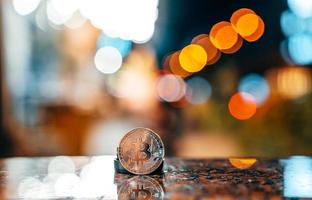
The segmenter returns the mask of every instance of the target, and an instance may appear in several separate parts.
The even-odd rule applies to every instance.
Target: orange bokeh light
[[[209,36],[212,43],[215,47],[222,51],[223,50],[227,50],[233,48],[237,43],[239,39],[239,35],[236,33],[231,24],[231,23],[225,21],[221,21],[213,26],[210,32]]]
[[[170,66],[170,64],[169,63],[171,58],[173,54],[168,54],[165,58],[162,63],[164,63],[162,65],[163,69],[169,70]]]
[[[231,48],[226,50],[222,50],[223,53],[230,54],[237,52],[242,46],[243,42],[243,39],[239,36],[236,44]]]
[[[245,8],[243,8],[234,12],[230,20],[234,30],[246,40],[250,42],[253,42],[257,40],[263,35],[265,27],[263,20],[256,14],[253,10]]]
[[[209,65],[213,64],[218,61],[221,56],[221,52],[212,44],[208,35],[202,34],[193,39],[192,42],[194,41],[194,44],[197,44],[203,47],[206,52],[207,56],[207,63],[205,64]]]
[[[208,34],[201,34],[196,36],[192,39],[191,44],[195,44],[201,39],[206,37],[210,37],[209,36]]]
[[[253,42],[258,40],[259,39],[261,38],[264,33],[265,27],[265,25],[262,19],[259,16],[259,26],[255,33],[249,36],[243,38],[249,42]]]
[[[170,103],[171,106],[175,108],[184,108],[189,105],[188,101],[186,99],[184,95],[180,100],[173,102]]]
[[[186,77],[192,74],[193,73],[191,73],[187,71],[182,68],[179,61],[179,57],[180,51],[178,51],[174,53],[170,56],[169,65],[171,72],[175,74],[176,75],[183,77]]]
[[[277,86],[277,90],[280,95],[284,98],[289,99],[295,99],[303,96],[311,92],[312,88],[311,71],[311,69],[297,66],[295,67],[287,67],[279,68],[277,72],[277,78],[276,76]]]
[[[257,161],[256,159],[252,158],[230,158],[229,161],[231,164],[233,166],[239,169],[247,169],[253,166]]]
[[[207,54],[204,48],[199,45],[195,44],[190,44],[183,48],[179,55],[179,60],[181,67],[185,70],[189,72],[197,72],[204,68],[207,62]]]
[[[238,92],[232,96],[229,102],[228,107],[231,114],[234,118],[241,120],[246,120],[250,118],[256,113],[257,107],[256,101],[252,95],[244,92]]]

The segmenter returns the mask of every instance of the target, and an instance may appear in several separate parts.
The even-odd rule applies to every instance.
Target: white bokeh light
[[[49,3],[58,13],[65,16],[72,15],[75,11],[79,9],[79,0],[65,0],[67,1],[61,0],[50,0]]]
[[[111,37],[118,37],[125,40],[131,40],[137,43],[144,43],[148,41],[152,36],[155,28],[154,24],[158,16],[158,0],[134,0],[130,1],[122,0],[108,0],[104,1],[100,0],[82,0],[80,4],[80,11],[86,18],[90,19],[91,23],[96,27],[102,30],[106,34]]]
[[[114,165],[113,156],[98,156],[93,158],[91,162],[83,167],[80,173],[80,177],[81,181],[80,183],[74,192],[74,197],[79,198],[89,198],[102,197],[105,199],[116,199],[117,195],[117,187],[113,184],[114,180]]]
[[[33,12],[39,5],[41,0],[13,0],[13,6],[16,12],[21,15],[27,15]]]
[[[76,12],[71,16],[72,17],[65,22],[65,26],[71,29],[75,29],[80,27],[87,21],[85,17],[80,14],[79,12]]]
[[[70,197],[74,196],[76,188],[77,188],[80,183],[80,179],[76,174],[68,173],[60,176],[55,183],[54,187],[55,195],[58,197],[66,197],[70,196]]]
[[[179,100],[185,95],[186,89],[186,85],[184,81],[181,77],[171,74],[167,74],[160,77],[157,82],[156,88],[158,95],[160,98],[161,99],[168,102],[174,102]]]
[[[298,16],[302,18],[307,18],[312,16],[312,1],[310,0],[288,0],[288,5],[291,10]]]
[[[96,68],[101,72],[105,74],[112,74],[118,71],[120,68],[122,64],[122,56],[120,52],[116,48],[108,46],[98,49],[95,55],[94,60]]]
[[[74,173],[75,171],[75,165],[70,157],[64,156],[58,156],[54,158],[50,161],[50,162],[48,166],[48,173],[51,174],[57,174],[70,173]]]
[[[51,22],[55,25],[66,25],[70,28],[75,28],[82,24],[86,19],[90,20],[92,25],[99,29],[103,30],[104,33],[111,37],[118,37],[125,40],[131,40],[137,43],[143,43],[147,42],[152,38],[155,28],[155,22],[158,17],[158,0],[133,0],[131,1],[121,0],[48,0],[46,6],[46,13],[49,20]],[[13,0],[13,6],[17,13],[21,15],[27,15],[34,11],[39,5],[41,0]],[[72,17],[77,10],[81,13],[83,17],[80,16],[73,18]]]
[[[73,13],[67,14],[69,13],[62,13],[58,11],[55,7],[53,3],[53,1],[48,1],[46,10],[49,21],[56,25],[61,25],[67,21],[67,20],[71,18],[72,14]]]

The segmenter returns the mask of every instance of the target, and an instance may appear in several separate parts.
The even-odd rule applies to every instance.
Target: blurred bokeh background
[[[120,138],[129,130],[139,126],[151,128],[158,133],[164,141],[168,155],[195,157],[220,156],[284,156],[292,154],[312,154],[312,78],[311,74],[312,54],[312,0],[235,0],[198,0],[194,1],[182,0],[178,2],[170,0],[2,0],[1,6],[1,113],[0,156],[34,155],[81,155],[114,154]],[[254,41],[239,37],[243,43],[235,47],[233,52],[220,52],[215,61],[194,73],[185,72],[181,74],[181,57],[173,57],[174,53],[179,56],[195,37],[202,34],[208,34],[213,26],[221,21],[229,21],[233,13],[240,8],[249,8],[263,20],[264,30]],[[191,48],[186,50],[186,57],[200,54]],[[226,33],[221,42],[225,44],[232,38]],[[252,24],[246,16],[247,24]]]

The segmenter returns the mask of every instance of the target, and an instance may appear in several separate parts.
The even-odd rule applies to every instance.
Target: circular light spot
[[[253,96],[250,94],[244,92],[240,92],[233,95],[230,100],[228,106],[230,112],[233,117],[239,120],[246,120],[252,117],[256,112],[257,107],[256,102]]]
[[[55,195],[58,197],[63,197],[74,196],[74,192],[80,182],[80,178],[75,174],[70,174],[66,173],[68,174],[63,174],[59,177],[58,178],[55,183],[54,186]]]
[[[185,97],[181,98],[180,100],[173,102],[170,103],[171,106],[175,108],[186,108],[184,107],[188,106],[189,102],[185,99]]]
[[[109,47],[105,47],[98,49],[95,55],[94,60],[96,68],[101,72],[105,74],[112,74],[118,71],[120,68],[122,64],[122,56],[118,50],[116,48],[108,46]]]
[[[222,51],[223,50],[231,49],[237,43],[239,36],[235,31],[230,23],[225,21],[223,21],[214,25],[211,30],[209,35],[211,41],[214,46]]]
[[[101,34],[98,39],[97,42],[97,47],[99,48],[107,46],[115,47],[120,52],[123,57],[127,56],[130,52],[132,47],[132,44],[130,40],[125,40],[118,38],[113,38],[108,36],[104,34]]]
[[[257,161],[256,159],[252,158],[230,158],[229,161],[231,164],[233,166],[239,169],[247,169],[253,166]]]
[[[203,47],[207,55],[207,65],[211,65],[217,62],[221,56],[221,52],[212,44],[208,35],[203,34],[198,36],[198,37],[201,36],[200,38],[195,40],[194,43],[195,44],[197,44]]]
[[[241,92],[245,92],[250,94],[254,97],[256,102],[258,106],[263,104],[267,99],[269,94],[269,86],[266,79],[263,77],[257,74],[252,74],[254,73],[250,74],[249,74],[242,78],[239,84],[238,90]]]
[[[79,2],[78,4],[76,0],[65,0],[67,1],[59,0],[49,0],[48,4],[52,5],[56,12],[60,14],[65,16],[72,15],[75,11],[79,9]]]
[[[259,25],[259,19],[257,15],[253,14],[247,14],[241,17],[240,17],[236,25],[237,29],[238,30],[240,35],[244,37],[245,36],[249,36],[253,34],[257,29]]]
[[[192,74],[192,73],[189,72],[183,69],[180,64],[179,60],[179,56],[180,52],[176,52],[170,56],[169,65],[171,72],[175,74],[176,75],[183,77],[186,77]]]
[[[193,44],[191,44],[183,48],[179,55],[179,60],[181,67],[185,70],[189,72],[197,72],[201,70],[206,65],[207,61],[207,55],[204,49],[204,48],[199,45]]]
[[[310,74],[311,74],[311,70],[307,68],[299,67],[289,67],[285,68],[282,68],[278,70],[277,77],[277,89],[280,95],[285,98],[288,99],[293,99],[301,97],[311,92],[312,86],[312,82]]]
[[[194,105],[206,103],[205,102],[210,98],[211,94],[211,87],[208,81],[203,78],[199,77],[193,77],[187,81],[187,88],[185,97],[187,101]]]
[[[209,37],[209,35],[207,34],[202,34],[198,35],[192,39],[191,44],[197,44],[197,42],[201,39],[206,38],[204,37]]]
[[[42,193],[47,191],[42,191],[43,185],[41,181],[35,177],[28,177],[26,178],[21,180],[21,181],[18,186],[17,190],[18,196],[19,198],[28,199],[32,199],[36,198],[37,199],[43,196]]]
[[[179,100],[185,95],[186,87],[185,83],[181,77],[171,74],[167,74],[162,76],[158,79],[158,81],[156,87],[157,92],[160,98],[168,102],[174,102]]]
[[[26,0],[28,1],[22,0],[13,0],[13,6],[16,12],[20,15],[27,15],[31,13],[37,8],[40,3],[41,0]]]
[[[230,54],[237,52],[242,46],[243,42],[243,39],[240,37],[238,37],[237,43],[231,48],[230,49],[222,50],[223,53]]]
[[[256,41],[261,38],[264,33],[265,27],[263,20],[259,17],[258,16],[259,20],[259,24],[258,28],[255,33],[249,36],[244,37],[245,40],[249,42],[253,42]]]
[[[69,19],[65,22],[65,26],[71,29],[75,29],[80,27],[87,21],[85,17],[80,14],[80,12],[76,11],[78,12],[76,12],[72,15],[70,19]]]
[[[264,31],[264,23],[263,21],[253,10],[245,8],[243,8],[234,12],[231,17],[231,23],[235,31],[246,40],[250,42],[256,41],[257,40],[263,35]]]
[[[254,33],[258,27],[258,18],[256,14],[253,10],[246,8],[243,8],[239,9],[232,14],[230,21],[233,26],[233,27],[237,33],[238,32],[241,36],[248,36]]]
[[[288,0],[288,5],[291,10],[298,16],[302,18],[305,18],[312,17],[312,1],[310,0]]]
[[[311,64],[312,62],[312,36],[311,34],[303,33],[301,34],[294,34],[296,35],[290,37],[288,43],[288,47],[289,55],[292,61],[297,64],[304,65]]]
[[[169,53],[168,55],[167,53],[167,57],[166,55],[162,62],[162,68],[165,70],[169,70],[170,66],[170,60],[173,54],[174,53]]]
[[[55,25],[61,25],[65,23],[66,21],[70,19],[73,13],[63,13],[58,10],[55,7],[54,3],[52,3],[56,1],[48,1],[47,4],[47,16],[50,22],[51,22]]]
[[[288,10],[282,13],[280,19],[281,28],[285,36],[289,36],[287,37],[294,35],[298,33],[301,33],[305,31],[306,23],[306,21],[301,18],[300,18],[290,11]]]
[[[51,174],[57,174],[70,173],[74,173],[75,171],[75,165],[71,158],[66,156],[60,156],[53,158],[50,162],[48,168],[48,173]]]
[[[236,24],[236,23],[240,17],[241,17],[247,14],[256,14],[253,10],[246,8],[242,8],[237,10],[232,14],[232,15],[230,20],[232,24]]]

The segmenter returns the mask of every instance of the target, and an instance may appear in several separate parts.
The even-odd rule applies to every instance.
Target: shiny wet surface
[[[1,160],[0,183],[0,199],[62,199],[66,198],[73,199],[119,199],[154,199],[276,199],[299,198],[312,198],[312,161],[311,157],[295,156],[285,159],[258,159],[254,161],[250,160],[230,159],[192,159],[166,158],[164,174],[141,177],[125,174],[114,173],[113,156],[76,157],[57,156],[59,157],[33,158],[13,158]]]

